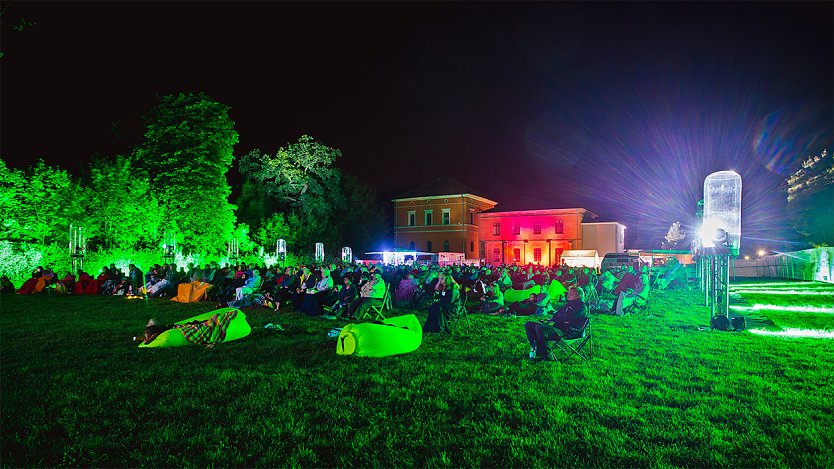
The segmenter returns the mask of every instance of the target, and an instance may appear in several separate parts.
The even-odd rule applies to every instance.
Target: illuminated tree
[[[179,244],[206,253],[220,252],[233,233],[235,221],[234,206],[228,202],[231,191],[225,176],[233,160],[233,147],[238,141],[238,135],[229,116],[229,108],[201,93],[163,96],[158,105],[146,116],[147,126],[144,142],[135,149],[134,156],[136,165],[148,178],[152,190],[163,206],[163,226],[176,228],[180,231]]]
[[[676,247],[679,242],[686,238],[686,233],[681,230],[680,222],[674,222],[670,227],[665,237],[669,247],[673,249]]]
[[[83,209],[79,203],[83,191],[67,172],[59,168],[46,165],[41,159],[24,172],[8,168],[0,159],[0,218],[2,218],[2,238],[35,242],[42,244],[58,241],[65,242],[69,223],[84,223]]]
[[[805,236],[811,244],[822,245],[834,245],[834,210],[832,210],[832,201],[834,201],[834,160],[824,149],[820,156],[813,156],[803,161],[802,166],[787,179],[787,198],[789,215],[797,232]]]
[[[146,178],[137,174],[132,165],[130,159],[124,156],[118,156],[112,162],[104,159],[95,160],[90,166],[90,189],[82,199],[88,219],[87,230],[105,247],[134,248],[141,247],[140,243],[150,247],[155,247],[160,231],[163,211]]]
[[[263,188],[264,192],[273,201],[275,210],[285,214],[281,225],[277,218],[271,217],[273,227],[286,225],[294,232],[298,243],[312,243],[317,241],[333,243],[338,239],[338,232],[334,228],[332,223],[335,214],[345,209],[344,197],[339,189],[341,177],[340,171],[331,165],[341,156],[341,152],[315,141],[312,137],[304,135],[295,143],[279,149],[275,155],[267,155],[256,149],[241,157],[239,164],[240,171],[249,181]],[[262,232],[259,228],[259,238],[263,238]]]

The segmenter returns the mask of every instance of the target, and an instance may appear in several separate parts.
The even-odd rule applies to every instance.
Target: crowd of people
[[[179,269],[173,264],[154,265],[146,274],[132,263],[124,273],[113,264],[102,267],[95,278],[83,271],[58,278],[53,269],[38,267],[20,289],[15,289],[7,277],[2,276],[1,292],[27,294],[51,291],[58,293],[96,295],[141,295],[147,297],[175,297],[179,284],[194,283],[208,286],[207,300],[216,302],[219,307],[264,307],[279,311],[293,311],[331,319],[341,318],[352,321],[375,318],[368,311],[380,306],[388,295],[395,308],[427,311],[424,333],[444,333],[450,330],[450,322],[465,311],[495,316],[526,316],[544,318],[553,315],[548,321],[525,323],[525,331],[531,344],[531,358],[541,358],[543,341],[556,340],[575,332],[578,322],[587,316],[589,307],[622,315],[633,305],[647,302],[650,284],[646,270],[633,266],[615,268],[599,275],[594,269],[564,266],[542,266],[404,265],[335,263],[286,267],[271,267],[242,264],[235,266],[211,262],[202,266],[191,264]],[[505,294],[510,290],[522,291],[532,289],[524,300],[505,302]],[[550,290],[551,282],[559,282],[563,288]],[[560,298],[551,298],[549,291],[559,291]]]

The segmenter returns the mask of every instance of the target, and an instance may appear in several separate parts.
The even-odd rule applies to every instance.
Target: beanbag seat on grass
[[[181,329],[170,329],[160,334],[155,340],[148,344],[141,343],[138,347],[178,347],[196,344],[187,340]],[[242,338],[251,333],[251,328],[246,319],[245,313],[237,309],[237,314],[227,327],[225,333],[225,338],[220,342],[227,342]],[[180,321],[174,324],[184,324],[196,321],[204,321],[208,320],[215,314],[221,316],[227,312],[236,310],[234,308],[223,308],[212,311],[187,319]]]
[[[541,291],[541,286],[535,284],[533,287],[523,290],[509,289],[504,292],[504,302],[508,305],[514,302],[520,302],[528,299],[531,294],[539,294]]]
[[[412,314],[387,319],[381,324],[370,323],[348,324],[342,330],[337,340],[336,351],[338,355],[353,355],[365,357],[381,357],[412,352],[421,346],[422,339],[422,327],[416,316]]]
[[[195,281],[188,283],[183,283],[178,285],[177,296],[171,299],[172,301],[184,303],[189,303],[201,301],[206,299],[209,291],[213,286],[212,284],[204,282]]]
[[[557,280],[553,280],[548,288],[547,293],[550,295],[551,301],[555,302],[559,300],[567,291],[565,287],[561,282]]]

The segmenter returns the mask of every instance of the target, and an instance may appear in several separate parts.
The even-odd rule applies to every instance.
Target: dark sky
[[[92,155],[125,152],[141,138],[142,117],[162,94],[199,90],[229,106],[241,139],[234,152],[239,156],[256,147],[269,153],[306,133],[344,153],[339,166],[373,186],[386,198],[447,173],[499,202],[498,209],[582,207],[627,225],[629,247],[656,247],[671,223],[679,220],[693,232],[695,204],[702,196],[703,179],[711,172],[732,168],[741,174],[744,186],[742,248],[779,247],[795,237],[787,227],[782,181],[803,158],[831,147],[834,119],[834,2],[448,3],[287,3],[153,2],[34,3],[4,2],[0,91],[2,134],[0,155],[9,165],[23,168],[39,157],[77,173]],[[20,33],[11,27],[23,17],[37,25]]]

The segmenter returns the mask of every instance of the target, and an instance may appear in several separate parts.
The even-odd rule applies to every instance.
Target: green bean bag
[[[171,329],[162,333],[154,340],[148,344],[141,343],[138,347],[177,347],[191,345],[195,345],[188,341],[180,329]],[[223,342],[227,342],[241,338],[250,334],[251,328],[246,320],[246,316],[242,311],[238,310],[236,317],[230,322],[226,330],[226,334]],[[180,321],[174,324],[183,324],[195,321],[204,321],[209,319],[215,314],[223,314],[236,308],[223,308],[212,311],[187,319]]]
[[[422,327],[415,315],[406,315],[387,319],[381,324],[370,323],[348,324],[342,330],[337,340],[336,351],[338,355],[352,355],[372,357],[381,357],[411,352],[417,349],[422,341]]]
[[[561,282],[557,280],[553,280],[550,285],[547,291],[550,296],[551,301],[555,302],[559,300],[567,291],[567,290]]]
[[[539,294],[541,291],[541,286],[535,284],[534,286],[525,290],[521,290],[509,289],[504,292],[504,301],[506,305],[515,302],[520,302],[529,299],[530,294]]]

